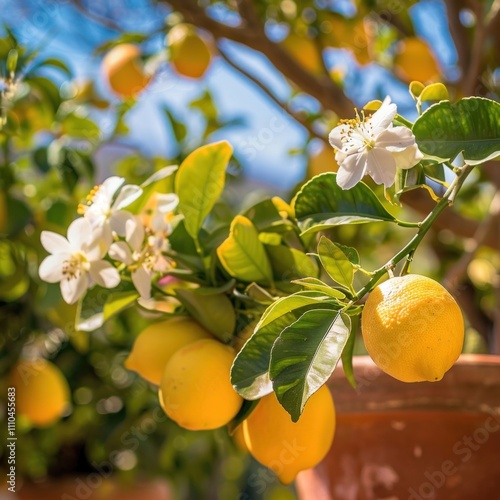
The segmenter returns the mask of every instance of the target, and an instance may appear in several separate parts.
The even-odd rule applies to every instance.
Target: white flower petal
[[[406,127],[399,126],[385,130],[378,135],[376,141],[376,147],[384,148],[392,152],[400,152],[415,144],[415,138],[411,130]]]
[[[401,169],[407,169],[411,168],[417,164],[423,157],[423,155],[418,148],[419,147],[415,144],[401,152],[393,152],[392,155],[396,163],[396,166]]]
[[[367,164],[367,172],[377,184],[384,184],[387,188],[394,184],[396,172],[396,163],[391,153],[384,149],[380,148],[374,148],[368,153]]]
[[[133,261],[131,252],[129,246],[126,242],[121,241],[111,245],[108,253],[111,258],[119,261],[124,263],[128,265],[132,264]]]
[[[126,236],[126,225],[127,221],[135,219],[133,214],[127,211],[119,210],[120,211],[113,212],[110,218],[109,224],[112,230],[116,232],[120,236]]]
[[[366,153],[356,154],[347,156],[344,161],[340,164],[336,179],[339,186],[344,190],[352,188],[355,185],[362,179],[365,173],[367,163],[366,160],[367,156]]]
[[[113,176],[108,178],[103,182],[99,191],[98,192],[102,190],[106,194],[106,198],[111,201],[115,194],[125,181],[126,180],[122,177],[117,176]]]
[[[151,295],[151,274],[142,266],[132,273],[132,280],[135,287],[141,296],[141,297],[145,299],[149,299]]]
[[[142,190],[139,186],[135,185],[125,185],[120,191],[116,199],[113,203],[112,208],[115,210],[119,210],[129,205],[134,201],[142,194]]]
[[[351,126],[345,123],[335,127],[329,134],[329,141],[332,147],[340,150],[343,146],[343,142],[342,138],[346,136]]]
[[[63,298],[67,304],[72,304],[77,302],[80,297],[84,294],[88,287],[88,278],[86,274],[87,273],[83,273],[72,279],[63,279],[60,283],[60,287]]]
[[[137,219],[133,219],[126,222],[126,240],[134,251],[138,251],[142,248],[144,240],[145,232],[143,224]]]
[[[92,240],[92,228],[90,222],[86,218],[82,217],[73,221],[68,228],[68,240],[72,247],[77,250],[82,249]]]
[[[41,279],[49,283],[55,283],[61,281],[63,277],[62,269],[64,260],[68,260],[71,254],[58,254],[56,255],[51,255],[45,258],[42,262],[39,267],[39,275]]]
[[[163,194],[157,193],[157,210],[163,214],[171,212],[176,208],[179,202],[179,199],[177,195],[172,193]]]
[[[94,282],[101,286],[105,288],[113,288],[117,286],[120,282],[120,276],[118,270],[109,263],[103,260],[92,262],[89,272],[91,277]]]
[[[50,231],[42,231],[40,238],[42,246],[51,254],[63,254],[72,252],[72,248],[70,244],[67,239],[63,236],[54,232]]]
[[[388,128],[393,121],[397,113],[397,107],[395,103],[391,103],[390,97],[387,96],[384,100],[382,105],[368,120],[370,125],[373,129],[373,133],[376,134],[380,131]]]

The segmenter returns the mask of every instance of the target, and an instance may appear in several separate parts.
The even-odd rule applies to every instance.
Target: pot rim
[[[402,382],[382,372],[368,356],[354,356],[353,361],[354,374],[357,384],[355,390],[350,386],[340,363],[328,381],[338,414],[410,410],[453,411],[460,411],[500,415],[500,355],[491,355],[463,354],[439,382],[426,382],[408,383]]]

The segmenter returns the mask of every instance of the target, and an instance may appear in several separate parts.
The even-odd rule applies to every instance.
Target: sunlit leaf
[[[365,184],[361,182],[349,190],[344,190],[337,185],[335,173],[328,172],[318,175],[305,184],[296,197],[294,207],[299,226],[305,234],[345,224],[374,222],[379,221],[395,221],[394,217],[385,209],[371,189]]]
[[[175,190],[179,197],[179,208],[185,218],[185,225],[189,234],[196,239],[205,219],[212,209],[223,190],[225,182],[225,171],[232,153],[232,146],[226,141],[222,141],[203,146],[194,151],[184,160],[180,166],[175,179]]]
[[[500,103],[485,98],[475,97],[462,99],[454,104],[448,101],[444,101],[430,106],[416,121],[413,127],[413,131],[420,149],[425,154],[445,161],[452,160],[462,153],[466,164],[475,165],[494,158],[500,154]]]
[[[293,279],[304,277],[317,277],[319,272],[317,264],[307,255],[299,250],[281,245],[275,246],[267,246],[266,251],[269,256],[274,275],[275,281],[289,281]]]
[[[339,311],[332,310],[316,309],[304,313],[298,320],[283,331],[272,347],[270,367],[270,374],[277,397],[281,404],[290,414],[294,423],[298,420],[308,400],[330,377],[338,362],[348,338],[351,324],[349,316],[343,314]]]
[[[318,245],[318,254],[322,265],[332,280],[351,291],[353,291],[352,284],[353,284],[354,270],[353,265],[344,252],[334,243],[324,236],[322,236]]]
[[[233,277],[245,281],[250,282],[254,281],[263,284],[270,284],[273,279],[272,269],[267,255],[264,246],[259,239],[258,233],[251,221],[242,215],[238,215],[234,219],[231,225],[229,237],[217,248],[217,254],[222,265],[227,272]]]
[[[323,294],[315,292],[301,292],[277,300],[266,310],[256,327],[253,335],[246,343],[235,359],[231,372],[231,382],[242,396],[251,400],[260,398],[272,392],[272,385],[269,375],[269,365],[272,345],[283,330],[294,322],[306,311],[312,309],[325,308],[329,304],[333,306],[330,298]]]

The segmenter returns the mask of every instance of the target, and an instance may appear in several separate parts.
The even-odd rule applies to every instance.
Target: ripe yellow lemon
[[[151,324],[139,334],[134,343],[131,353],[125,361],[125,367],[130,370],[136,371],[139,375],[153,384],[160,385],[162,375],[167,363],[176,351],[189,344],[202,339],[213,339],[212,335],[193,319],[184,317],[177,317]]]
[[[281,482],[287,484],[292,482],[300,471],[313,467],[322,460],[328,451],[333,440],[335,429],[335,409],[330,392],[326,386],[322,386],[317,392],[310,397],[300,418],[296,423],[292,422],[291,417],[279,403],[274,393],[262,398],[255,409],[242,424],[246,444],[250,452],[259,462],[273,470],[278,476]]]
[[[59,368],[48,360],[41,359],[33,361],[29,360],[21,361],[15,365],[10,378],[10,383],[16,390],[16,410],[18,414],[27,417],[35,426],[47,426],[56,422],[64,413],[69,403],[70,397],[70,390],[67,382]]]
[[[180,426],[190,430],[202,430],[215,429],[225,425],[235,417],[239,410],[243,400],[234,390],[230,381],[230,369],[235,356],[234,349],[215,340],[205,339],[193,343],[177,351],[166,365],[160,386],[159,395],[160,403],[166,414]]]
[[[210,48],[203,38],[198,35],[194,26],[186,24],[178,24],[171,29],[167,36],[167,42],[170,52],[170,59],[173,67],[176,71],[180,75],[192,78],[198,78],[202,77],[208,68],[212,59]]]
[[[412,274],[390,279],[376,287],[369,296],[362,314],[362,331],[366,349],[379,368],[395,378],[404,382],[437,381],[441,379],[446,371],[450,369],[461,353],[464,339],[464,324],[461,310],[453,298],[441,284],[427,277]]]
[[[408,37],[399,43],[396,55],[394,61],[394,68],[397,75],[403,80],[408,83],[415,80],[423,82],[430,82],[438,80],[440,75],[439,67],[436,59],[430,47],[427,42],[417,37]]]
[[[102,69],[107,82],[112,90],[121,97],[133,97],[140,93],[148,84],[150,80],[150,76],[146,75],[140,58],[141,53],[139,48],[132,44],[121,44],[114,47],[107,53],[102,62]]]

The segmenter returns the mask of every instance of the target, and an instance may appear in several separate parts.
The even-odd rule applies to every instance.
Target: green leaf
[[[353,357],[355,342],[359,324],[360,315],[351,316],[351,330],[341,356],[343,370],[346,377],[352,387],[356,389],[356,381],[354,376],[353,363]]]
[[[333,288],[319,279],[311,277],[307,277],[309,278],[305,278],[294,280],[293,283],[304,287],[305,288],[326,294],[333,298],[341,300],[347,296],[341,291]]]
[[[63,120],[61,126],[62,133],[78,139],[85,139],[90,141],[99,140],[101,132],[99,128],[91,119],[80,117],[72,113],[66,116]]]
[[[258,232],[249,219],[241,215],[237,215],[232,221],[228,238],[217,248],[217,254],[224,269],[233,277],[245,281],[250,282],[254,281],[263,284],[271,284],[273,279],[271,266],[264,247],[259,238]]]
[[[432,101],[440,101],[449,99],[449,94],[446,86],[441,83],[437,82],[426,86],[421,92],[419,96],[419,102]]]
[[[350,318],[339,311],[318,309],[305,312],[298,320],[283,331],[272,347],[270,367],[270,376],[273,382],[273,387],[279,401],[291,416],[293,421],[297,422],[304,408],[307,401],[330,377],[340,358],[350,332]]]
[[[181,122],[177,119],[175,117],[170,110],[165,107],[164,106],[163,110],[168,121],[170,125],[176,141],[178,143],[182,143],[186,137],[187,133],[187,128],[185,124]]]
[[[118,314],[122,311],[127,308],[134,303],[139,296],[136,290],[127,290],[129,291],[118,292],[110,294],[107,299],[103,309],[103,323],[109,319],[113,316]]]
[[[223,342],[227,342],[232,339],[234,330],[236,325],[236,315],[232,304],[229,298],[223,293],[206,294],[206,290],[199,294],[196,290],[187,290],[178,288],[175,291],[177,297],[191,315],[210,332]]]
[[[232,153],[232,147],[226,140],[201,147],[191,153],[181,164],[175,180],[175,190],[179,198],[179,209],[184,214],[186,229],[191,236],[196,239],[205,219],[212,209],[223,190],[225,182],[225,171]]]
[[[373,222],[380,221],[395,221],[396,219],[385,209],[371,189],[365,184],[361,182],[349,190],[343,190],[337,185],[335,173],[328,172],[318,175],[305,184],[297,195],[294,206],[297,219],[303,235],[344,224]]]
[[[322,236],[318,245],[318,254],[322,265],[333,281],[353,292],[353,287],[354,269],[352,264],[343,251],[339,247],[324,236]]]
[[[412,81],[409,86],[409,91],[413,98],[417,101],[420,95],[424,89],[426,87],[421,82],[417,81]]]
[[[171,193],[173,190],[173,179],[172,175],[178,170],[178,165],[169,165],[171,166],[166,166],[158,170],[145,180],[140,186],[142,189],[142,194],[127,207],[127,210],[137,215],[145,206],[153,193]]]
[[[64,62],[58,59],[54,58],[48,58],[36,63],[35,65],[30,68],[29,73],[31,73],[39,69],[47,66],[51,66],[55,68],[59,69],[63,72],[70,78],[72,77],[72,72]]]
[[[445,161],[452,160],[462,153],[466,164],[475,165],[492,159],[500,154],[500,103],[485,98],[475,97],[461,99],[455,105],[448,101],[443,101],[429,107],[416,121],[412,129],[420,150],[427,155]]]
[[[266,246],[266,250],[270,260],[273,271],[274,277],[277,281],[290,281],[293,279],[305,277],[317,277],[319,273],[318,265],[307,255],[299,250],[281,245],[277,246]]]
[[[75,323],[76,330],[88,332],[93,331],[101,327],[105,321],[125,308],[132,302],[132,293],[137,298],[137,292],[131,283],[122,281],[118,286],[113,289],[106,289],[99,286],[95,286],[87,291],[77,304],[77,309]],[[108,311],[105,313],[106,305]]]
[[[238,392],[246,399],[252,400],[260,398],[272,392],[272,384],[269,377],[269,367],[272,345],[283,330],[294,322],[305,312],[311,309],[325,308],[327,304],[332,304],[329,297],[317,292],[301,292],[277,300],[265,311],[255,329],[254,333],[235,358],[231,372],[231,381]]]

